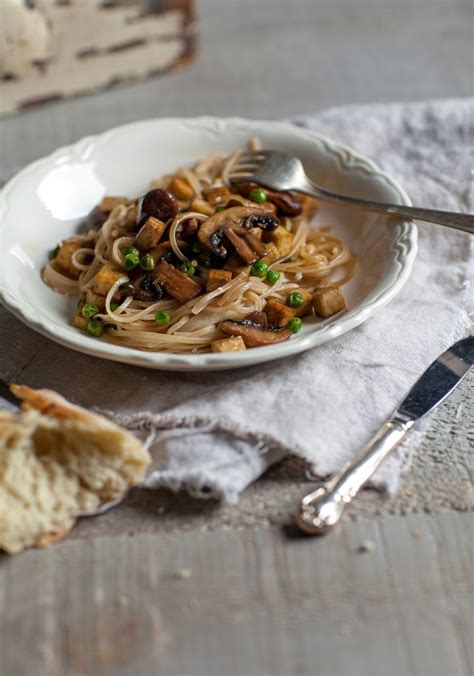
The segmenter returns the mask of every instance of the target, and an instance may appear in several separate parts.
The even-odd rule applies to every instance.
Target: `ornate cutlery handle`
[[[396,416],[387,421],[384,425],[352,461],[346,463],[336,475],[321,485],[313,492],[304,497],[301,502],[299,511],[296,515],[297,524],[301,529],[310,534],[316,534],[328,531],[339,521],[346,505],[354,498],[362,487],[372,476],[383,461],[402,440],[413,424],[412,420],[406,421]]]

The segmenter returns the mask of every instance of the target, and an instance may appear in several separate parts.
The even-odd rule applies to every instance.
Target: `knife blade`
[[[396,411],[394,416],[406,422],[417,420],[430,412],[444,400],[466,375],[474,363],[474,334],[457,342],[444,352],[431,364],[414,385]]]

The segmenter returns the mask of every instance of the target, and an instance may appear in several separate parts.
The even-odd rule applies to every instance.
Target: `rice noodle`
[[[180,260],[184,262],[189,261],[189,259],[181,250],[177,242],[177,229],[182,222],[187,220],[191,218],[195,218],[201,221],[207,220],[208,216],[205,215],[198,212],[187,212],[183,214],[178,214],[174,219],[170,227],[169,238],[171,246],[173,251]]]

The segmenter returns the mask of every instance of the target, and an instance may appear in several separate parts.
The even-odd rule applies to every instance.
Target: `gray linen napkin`
[[[215,496],[236,502],[241,491],[264,472],[267,467],[291,452],[307,460],[315,473],[322,476],[337,470],[373,433],[426,366],[454,340],[470,331],[468,300],[472,298],[473,253],[472,238],[444,228],[420,224],[419,254],[410,280],[397,298],[361,327],[328,344],[292,358],[241,370],[203,374],[173,374],[102,361],[60,347],[25,327],[1,308],[0,312],[0,376],[6,381],[53,388],[77,403],[101,410],[145,438],[153,450],[154,468],[147,485],[182,489],[203,497]],[[295,122],[341,140],[374,159],[406,188],[415,204],[445,209],[473,211],[469,198],[471,161],[468,144],[472,138],[473,101],[461,100],[429,103],[336,108],[315,116],[301,117]],[[374,484],[394,491],[410,453],[404,447],[380,469]]]

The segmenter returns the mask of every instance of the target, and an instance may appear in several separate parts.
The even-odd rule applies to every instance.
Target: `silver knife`
[[[457,342],[435,360],[422,375],[393,414],[363,449],[334,476],[302,499],[295,520],[300,529],[309,534],[319,534],[327,531],[334,527],[342,516],[345,507],[357,494],[391,452],[400,444],[414,424],[436,408],[457,386],[466,375],[474,363],[474,334]]]

